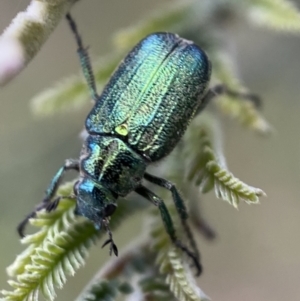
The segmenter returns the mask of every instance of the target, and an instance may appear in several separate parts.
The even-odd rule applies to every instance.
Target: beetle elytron
[[[36,211],[46,208],[49,212],[55,209],[61,197],[53,199],[64,174],[68,170],[75,170],[79,172],[79,179],[74,186],[74,195],[69,197],[76,200],[76,213],[87,218],[93,222],[96,228],[104,227],[108,233],[109,237],[105,244],[110,244],[110,252],[118,253],[108,226],[108,217],[112,215],[117,206],[116,201],[119,196],[123,197],[134,191],[148,200],[159,208],[167,232],[174,244],[180,248],[192,259],[200,275],[201,269],[196,248],[192,252],[177,239],[171,217],[163,201],[156,195],[142,184],[143,179],[170,190],[182,222],[187,230],[187,212],[183,201],[175,186],[167,180],[146,173],[147,166],[164,158],[172,151],[184,133],[193,116],[203,108],[209,97],[208,88],[211,71],[210,63],[204,51],[192,42],[171,33],[157,33],[151,34],[138,43],[128,54],[111,77],[100,96],[97,95],[94,79],[87,52],[83,47],[82,42],[73,19],[68,13],[67,19],[76,38],[81,65],[95,104],[88,116],[85,125],[88,135],[84,143],[79,160],[66,160],[64,166],[59,169],[46,192],[43,202],[19,225],[18,230],[22,237],[27,220],[35,215]]]

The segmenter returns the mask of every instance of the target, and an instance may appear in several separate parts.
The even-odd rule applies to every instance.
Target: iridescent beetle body
[[[101,94],[86,120],[86,129],[90,136],[85,141],[81,157],[80,173],[83,180],[87,174],[97,183],[107,188],[121,196],[125,196],[139,186],[148,164],[160,160],[169,154],[178,142],[186,129],[188,124],[199,106],[204,95],[207,91],[210,75],[210,65],[206,55],[198,46],[171,33],[156,33],[147,37],[134,47],[115,72]]]
[[[79,160],[67,160],[54,177],[46,193],[46,197],[37,210],[45,208],[49,211],[55,209],[59,201],[60,197],[51,202],[56,192],[65,170],[74,169],[80,173],[79,179],[74,186],[74,198],[76,202],[76,213],[86,217],[92,221],[98,229],[103,225],[108,231],[110,238],[106,243],[111,243],[111,250],[117,255],[117,250],[108,227],[108,218],[116,208],[116,201],[119,196],[125,196],[133,190],[157,206],[160,210],[165,227],[172,241],[193,259],[200,274],[201,268],[198,257],[198,253],[193,242],[194,252],[192,252],[177,239],[171,217],[163,201],[151,191],[142,185],[143,179],[170,190],[182,222],[187,230],[187,215],[184,203],[175,186],[167,180],[150,175],[145,171],[148,165],[165,157],[172,151],[181,138],[194,115],[204,107],[211,73],[210,63],[205,53],[195,44],[171,33],[155,33],[146,37],[131,50],[113,74],[100,96],[96,95],[94,81],[86,52],[83,48],[74,22],[69,15],[67,17],[77,40],[81,61],[89,86],[93,93],[95,104],[88,116],[85,124],[88,135],[84,143]],[[29,218],[35,215],[35,211],[22,222],[19,227],[20,235]],[[187,237],[192,240],[189,232]]]
[[[210,63],[205,53],[195,44],[171,33],[156,33],[148,36],[133,48],[115,72],[106,86],[86,120],[86,128],[90,135],[110,134],[118,136],[128,144],[131,148],[151,161],[157,161],[168,155],[178,142],[185,131],[190,120],[201,103],[207,90],[210,79]],[[124,128],[124,134],[119,132]]]

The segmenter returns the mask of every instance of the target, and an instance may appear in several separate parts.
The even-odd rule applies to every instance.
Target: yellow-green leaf
[[[61,80],[51,88],[47,89],[36,96],[31,100],[31,107],[33,112],[38,116],[51,115],[61,111],[68,111],[71,109],[78,109],[85,105],[90,97],[88,91],[87,85],[83,77],[79,75],[74,75]],[[95,77],[98,93],[100,93],[103,86],[107,81],[116,67],[119,63],[122,56],[122,53],[114,53],[111,55],[100,58],[94,63],[92,63],[95,73]]]
[[[296,6],[296,4],[288,0],[250,0],[250,7],[246,13],[251,23],[284,31],[296,32],[300,32],[300,13]]]
[[[131,27],[119,31],[115,34],[114,39],[114,44],[120,49],[129,49],[147,35],[154,32],[161,31],[176,31],[176,27],[180,24],[186,19],[188,14],[191,10],[193,1],[188,0],[186,1],[181,1],[173,2],[165,7],[162,7],[147,18]]]

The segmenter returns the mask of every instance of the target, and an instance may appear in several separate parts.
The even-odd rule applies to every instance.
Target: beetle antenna
[[[95,102],[96,102],[99,96],[97,95],[95,80],[89,56],[87,50],[87,48],[83,46],[82,40],[78,32],[77,26],[75,22],[70,13],[66,13],[66,18],[73,33],[77,44],[78,49],[77,50],[79,57],[83,73],[86,80],[92,97]]]
[[[108,244],[110,244],[110,255],[112,255],[112,251],[117,257],[118,255],[118,249],[116,245],[113,240],[112,233],[110,229],[108,224],[108,220],[107,219],[103,219],[103,224],[107,233],[109,237],[110,238],[106,240],[102,246],[102,248],[106,246]]]

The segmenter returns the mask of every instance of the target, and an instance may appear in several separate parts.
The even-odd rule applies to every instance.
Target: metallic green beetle
[[[19,226],[18,230],[21,236],[29,218],[35,215],[36,211],[45,208],[50,211],[55,209],[61,198],[53,199],[65,171],[72,169],[79,172],[79,179],[74,186],[74,196],[69,197],[76,199],[76,213],[90,219],[99,230],[103,225],[109,234],[109,238],[104,245],[109,243],[111,252],[118,253],[117,248],[113,241],[108,225],[108,218],[116,209],[117,198],[126,196],[130,192],[134,191],[148,200],[159,208],[166,230],[174,244],[180,248],[192,258],[199,274],[201,270],[198,254],[186,221],[188,216],[184,203],[175,186],[167,180],[146,173],[147,166],[164,158],[172,151],[181,138],[193,116],[202,109],[209,98],[208,88],[211,72],[211,65],[204,51],[192,42],[171,33],[153,33],[146,37],[133,48],[121,63],[107,84],[102,94],[98,96],[95,87],[94,79],[87,53],[83,46],[75,24],[71,16],[67,14],[67,18],[76,38],[80,59],[95,105],[87,117],[85,125],[88,135],[84,143],[79,160],[67,160],[54,177],[47,191],[44,201]],[[172,220],[163,200],[143,185],[143,179],[170,190],[178,212],[194,251],[191,251],[177,239]]]

